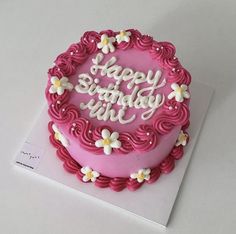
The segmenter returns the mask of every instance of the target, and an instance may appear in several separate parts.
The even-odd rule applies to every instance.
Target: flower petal
[[[107,34],[103,34],[101,37],[101,41],[103,41],[103,40],[108,38]]]
[[[97,46],[99,49],[103,48],[103,45],[100,41],[97,45]]]
[[[90,180],[85,174],[82,179],[84,182],[88,182]]]
[[[69,79],[67,77],[63,77],[59,80],[63,83],[67,83]]]
[[[61,86],[57,88],[57,93],[58,95],[62,95],[63,94],[65,89],[63,89],[65,88]]]
[[[131,175],[130,173],[130,178],[135,179],[137,178],[138,174],[136,173],[132,173]]]
[[[110,131],[107,129],[103,129],[101,133],[103,139],[109,138],[110,136]]]
[[[108,54],[109,53],[109,49],[108,45],[104,45],[102,48],[102,52],[105,54]]]
[[[144,169],[139,169],[138,172],[138,174],[142,174],[144,171]]]
[[[191,97],[190,96],[189,92],[188,93],[187,91],[183,92],[184,99],[185,98],[187,99]]]
[[[183,98],[182,94],[180,92],[176,92],[175,96],[175,100],[178,102],[183,102],[184,99]]]
[[[149,180],[150,179],[150,175],[145,175],[145,180]]]
[[[86,166],[84,167],[82,167],[80,171],[84,174],[85,174],[92,171],[92,169],[90,167]]]
[[[99,141],[98,139],[95,143],[95,146],[98,147],[103,147],[103,140],[101,138]]]
[[[119,137],[119,133],[118,132],[114,132],[110,135],[110,139],[113,141],[117,140]]]
[[[118,44],[122,41],[122,39],[120,35],[116,35],[116,39]]]
[[[53,85],[52,85],[49,90],[49,94],[50,92],[52,94],[57,92],[57,88]]]
[[[181,142],[179,141],[177,141],[175,145],[176,146],[182,145],[181,144]]]
[[[96,180],[96,177],[92,177],[91,180],[93,182],[97,181]]]
[[[175,90],[179,88],[180,88],[178,84],[176,83],[172,83],[171,86],[172,89]]]
[[[144,170],[143,173],[145,175],[149,175],[151,171],[151,170],[152,169],[148,168]]]
[[[100,176],[100,173],[96,172],[98,171],[93,171],[92,174],[94,178],[95,176],[95,178]]]
[[[110,42],[112,43],[116,41],[117,40],[113,37],[110,37]]]
[[[52,78],[51,76],[51,80],[50,78],[52,84],[56,84],[54,83],[59,80],[58,77],[54,76]]]
[[[73,85],[72,84],[68,82],[69,83],[66,83],[62,86],[71,91],[73,89]]]
[[[104,152],[106,155],[110,155],[112,151],[112,147],[109,145],[104,145]]]
[[[109,145],[113,148],[120,148],[121,146],[121,142],[118,140],[116,140],[114,141]]]
[[[54,125],[53,123],[52,128],[55,133],[60,133],[59,130],[55,124]]]
[[[114,48],[113,44],[108,44],[109,49],[111,53],[115,51],[115,46]]]
[[[125,36],[124,39],[125,42],[129,42],[130,40],[129,36]]]
[[[69,145],[69,141],[68,140],[64,135],[60,134],[59,135],[59,140],[62,144],[64,147],[68,147]]]
[[[144,179],[143,179],[139,177],[138,176],[137,181],[140,183],[142,183]]]

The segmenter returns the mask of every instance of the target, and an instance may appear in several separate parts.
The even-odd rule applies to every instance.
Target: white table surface
[[[236,26],[236,1],[201,0],[191,1],[184,0],[168,1],[129,1],[115,1],[111,0],[103,1],[28,1],[18,1],[0,0],[0,7],[0,131],[0,146],[1,152],[0,175],[0,233],[8,234],[67,233],[141,233],[193,234],[206,233],[234,233],[236,228],[236,116],[235,106],[236,96]],[[16,153],[30,129],[44,102],[44,90],[46,79],[46,72],[56,55],[67,48],[71,42],[76,42],[84,31],[91,29],[99,30],[109,28],[117,30],[134,27],[153,36],[159,40],[169,40],[177,46],[177,55],[192,74],[193,79],[206,83],[216,90],[201,134],[174,208],[167,230],[157,229],[128,216],[119,214],[111,209],[105,209],[81,197],[74,190],[65,190],[63,186],[17,170],[11,164]]]

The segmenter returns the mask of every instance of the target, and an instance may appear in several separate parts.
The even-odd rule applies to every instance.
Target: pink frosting
[[[83,36],[82,35],[80,42],[81,40],[81,42],[86,48],[87,53],[90,54],[94,53],[98,51],[97,44],[100,40],[101,36],[97,32],[93,31],[87,31],[89,32],[85,32]]]
[[[102,187],[107,187],[108,180],[107,177],[126,177],[132,172],[145,167],[155,168],[168,155],[176,140],[181,127],[184,131],[189,125],[189,115],[188,100],[181,103],[166,98],[164,105],[156,111],[155,115],[149,120],[144,122],[140,118],[129,126],[129,129],[125,126],[110,122],[104,123],[95,119],[89,119],[86,111],[80,112],[78,106],[78,101],[89,100],[89,96],[79,96],[79,98],[67,90],[61,95],[48,93],[51,85],[50,79],[53,75],[59,78],[65,76],[69,78],[71,83],[76,84],[78,73],[88,72],[91,63],[91,59],[98,51],[97,44],[100,40],[102,34],[106,34],[110,37],[115,37],[118,33],[111,30],[107,30],[99,33],[93,31],[87,32],[83,35],[79,43],[75,43],[70,46],[67,51],[59,55],[55,61],[55,66],[48,71],[49,77],[48,84],[46,90],[46,96],[49,106],[49,114],[51,118],[57,125],[61,131],[70,141],[70,145],[66,151],[60,151],[60,155],[64,156],[69,154],[75,159],[63,165],[67,170],[73,172],[77,166],[77,162],[81,165],[88,165],[98,171],[103,173],[103,177],[96,181],[96,185]],[[117,62],[124,67],[130,66],[137,70],[147,72],[147,69],[156,70],[157,67],[162,70],[163,76],[167,78],[167,84],[162,90],[163,94],[167,95],[171,90],[170,85],[174,83],[190,85],[191,80],[191,76],[181,65],[175,54],[175,48],[170,42],[155,42],[151,36],[143,35],[137,30],[129,29],[131,33],[130,42],[114,43],[116,50],[114,53],[106,55],[106,60],[115,54],[123,59]],[[118,149],[114,149],[108,160],[107,156],[103,155],[103,149],[95,147],[95,141],[101,138],[101,132],[105,127],[112,132],[119,131],[119,138],[122,146]],[[174,166],[174,159],[179,159],[183,154],[183,148],[177,147],[172,150],[172,155],[165,160],[151,176],[152,180],[159,177],[161,172],[166,173],[170,172]],[[140,183],[129,179],[123,180],[109,181],[109,186],[117,191],[123,189],[124,185],[132,190],[140,187]],[[136,110],[130,110],[131,115]],[[76,172],[78,177],[80,178],[80,173]],[[51,142],[55,143],[52,138]]]
[[[109,188],[117,192],[121,191],[127,187],[130,191],[134,191],[141,187],[144,183],[151,184],[158,180],[162,173],[165,174],[170,173],[174,169],[175,165],[175,161],[181,158],[183,154],[183,146],[173,147],[170,153],[160,164],[151,169],[150,179],[141,183],[136,180],[129,177],[125,178],[117,177],[112,178],[112,177],[105,176],[101,174],[95,181],[95,186],[102,188]],[[54,138],[54,133],[52,127],[53,122],[50,122],[48,126],[51,135],[49,136],[50,141],[55,148],[57,148],[57,154],[60,159],[64,162],[63,166],[65,170],[72,174],[76,174],[77,178],[81,181],[84,182],[82,179],[84,175],[81,171],[81,165],[75,161],[65,147],[63,147],[59,141]]]

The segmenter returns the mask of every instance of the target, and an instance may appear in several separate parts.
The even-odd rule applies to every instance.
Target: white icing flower
[[[121,30],[119,34],[117,35],[116,36],[117,43],[119,44],[124,41],[127,42],[131,41],[130,40],[131,32],[127,31]]]
[[[190,98],[190,95],[188,91],[187,90],[187,85],[182,84],[180,87],[177,83],[173,83],[172,82],[171,87],[173,91],[168,95],[168,99],[171,99],[175,97],[175,100],[178,102],[183,102],[185,97],[187,99]]]
[[[176,143],[175,145],[177,146],[181,145],[185,146],[187,143],[188,135],[186,134],[181,130]]]
[[[95,146],[98,147],[102,147],[104,148],[104,152],[106,155],[110,155],[112,151],[112,148],[119,148],[121,147],[121,143],[118,139],[119,137],[119,133],[117,132],[113,132],[111,135],[108,129],[103,129],[101,134],[103,139],[100,139],[95,142]]]
[[[54,137],[55,139],[60,141],[64,147],[68,147],[69,146],[69,142],[65,136],[63,135],[55,124],[54,125],[53,123],[52,128],[54,132]]]
[[[110,52],[114,52],[115,50],[115,46],[114,48],[113,42],[115,42],[115,38],[113,37],[109,37],[105,34],[104,33],[101,37],[101,41],[97,44],[97,47],[100,49],[102,49],[102,51],[104,54],[108,54]]]
[[[150,178],[151,169],[149,168],[145,169],[141,169],[137,171],[139,172],[135,173],[133,173],[129,176],[133,179],[137,179],[138,182],[141,183],[145,180],[149,180]]]
[[[49,93],[57,93],[58,95],[62,95],[64,93],[65,89],[67,89],[71,91],[73,89],[73,85],[72,84],[68,82],[68,78],[67,77],[63,77],[60,79],[57,77],[53,76],[52,78],[51,76],[51,84],[52,84],[49,90]]]
[[[80,171],[84,174],[83,178],[81,179],[85,182],[87,182],[91,180],[93,182],[95,182],[98,176],[99,178],[100,174],[97,172],[92,170],[90,167],[86,166],[87,167],[82,167]]]

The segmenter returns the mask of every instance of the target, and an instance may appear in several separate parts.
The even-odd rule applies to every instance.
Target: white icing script
[[[117,61],[116,57],[113,57],[104,64],[101,64],[105,55],[98,53],[94,59],[92,59],[93,64],[90,68],[90,73],[95,76],[100,71],[100,76],[106,76],[115,80],[115,84],[110,82],[107,87],[102,87],[98,84],[100,79],[96,78],[93,79],[88,73],[79,74],[78,85],[75,86],[75,90],[79,93],[88,94],[91,96],[98,95],[98,101],[92,99],[87,103],[80,103],[80,110],[90,109],[90,113],[89,114],[90,118],[96,118],[105,121],[109,120],[114,122],[118,121],[122,124],[126,124],[135,120],[136,116],[135,114],[128,118],[125,117],[127,108],[145,109],[149,109],[142,113],[141,118],[144,120],[151,118],[157,109],[164,103],[165,97],[163,94],[154,95],[154,91],[166,85],[166,81],[164,78],[161,83],[160,80],[162,74],[160,70],[156,71],[155,76],[152,70],[149,70],[147,74],[138,71],[134,72],[131,68],[123,68],[120,66],[115,64]],[[127,89],[131,90],[131,94],[126,94],[118,89],[122,82],[127,82],[126,85]],[[143,83],[148,83],[150,86],[140,89],[139,84]],[[122,107],[117,111],[112,108],[113,103]]]

